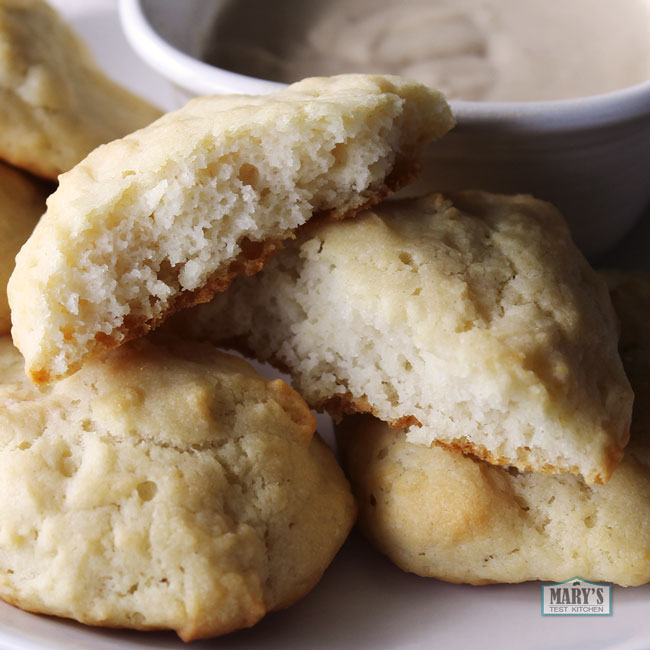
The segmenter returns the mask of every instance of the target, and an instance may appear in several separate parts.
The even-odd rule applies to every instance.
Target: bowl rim
[[[119,0],[119,14],[122,27],[129,42],[141,58],[161,74],[177,85],[197,94],[213,94],[219,92],[229,93],[240,92],[246,94],[259,94],[271,92],[285,88],[286,84],[251,77],[222,69],[202,61],[186,53],[172,45],[157,32],[147,18],[140,0]]]
[[[514,129],[561,130],[592,128],[611,122],[633,121],[650,115],[650,79],[641,83],[605,93],[570,99],[508,102],[449,100],[458,122],[467,127],[500,124]],[[148,64],[174,83],[190,92],[201,94],[227,93],[264,94],[286,88],[289,84],[257,78],[226,70],[202,61],[178,49],[163,38],[151,25],[142,6],[141,0],[119,0],[120,19],[129,43]]]

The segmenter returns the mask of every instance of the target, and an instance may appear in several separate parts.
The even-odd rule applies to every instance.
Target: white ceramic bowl
[[[620,91],[579,99],[538,102],[450,102],[457,120],[456,128],[428,150],[422,179],[409,190],[410,194],[436,189],[476,188],[505,192],[526,192],[553,202],[566,214],[577,243],[592,260],[619,241],[641,215],[650,201],[650,85],[649,81]],[[178,91],[179,104],[196,95],[218,93],[262,94],[282,88],[283,84],[234,73],[203,62],[199,58],[210,28],[225,2],[214,0],[120,0],[121,18],[128,40],[143,59],[173,83]]]

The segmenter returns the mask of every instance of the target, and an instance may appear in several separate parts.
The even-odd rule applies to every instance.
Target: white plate
[[[191,648],[288,650],[292,649],[351,648],[362,650],[437,648],[452,650],[461,648],[574,649],[640,650],[650,648],[650,586],[629,589],[613,586],[613,615],[609,617],[541,617],[541,583],[476,587],[447,584],[401,572],[367,546],[355,533],[312,593],[295,606],[283,612],[271,614],[254,627],[215,640],[193,643]],[[144,648],[188,648],[171,633],[133,633],[90,628],[59,619],[32,615],[0,602],[0,650],[140,650]],[[121,33],[114,0],[51,0],[87,40],[109,75],[167,109],[174,106],[173,90],[136,58]],[[604,260],[608,265],[643,266],[650,268],[650,214],[632,235]],[[318,429],[331,435],[330,422],[321,416]]]

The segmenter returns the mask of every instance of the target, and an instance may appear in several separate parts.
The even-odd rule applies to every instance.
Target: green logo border
[[[543,584],[540,586],[541,592],[541,615],[545,617],[553,616],[564,617],[568,616],[577,617],[594,617],[613,616],[613,593],[612,584],[596,583],[576,576],[562,582]],[[609,613],[598,614],[582,613],[584,614],[552,613],[544,613],[544,587],[551,587],[564,585],[572,582],[578,579],[581,583],[585,583],[601,587],[605,587],[609,589]]]

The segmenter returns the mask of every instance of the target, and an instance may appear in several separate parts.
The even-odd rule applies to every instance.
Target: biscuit
[[[45,210],[45,200],[49,189],[45,185],[6,165],[0,163],[0,335],[8,334],[11,327],[10,312],[6,294],[6,286],[13,269],[16,255],[33,230],[40,216]]]
[[[291,373],[294,384],[312,408],[329,410],[335,417],[344,412],[369,412],[397,427],[409,427],[408,440],[428,446],[434,443],[471,452],[489,462],[549,473],[562,472],[581,473],[589,483],[606,481],[620,459],[629,434],[632,394],[617,351],[617,324],[604,281],[593,271],[571,241],[565,222],[550,204],[525,196],[492,195],[480,192],[458,192],[384,204],[349,221],[312,228],[276,258],[259,276],[237,280],[228,292],[182,316],[179,326],[188,335],[220,341],[232,341]]]
[[[86,47],[50,6],[42,0],[0,0],[0,158],[41,176],[52,179],[71,168],[99,145],[123,136],[150,123],[161,115],[161,111],[110,80],[100,71]]]
[[[13,339],[27,360],[27,369],[36,382],[46,382],[76,370],[84,358],[146,333],[177,309],[209,300],[213,293],[225,289],[236,274],[257,272],[283,241],[315,213],[340,218],[376,201],[411,178],[423,145],[450,129],[453,120],[443,96],[407,79],[368,75],[345,75],[332,78],[307,79],[275,94],[260,97],[232,96],[199,98],[143,130],[99,149],[61,179],[59,189],[50,198],[45,216],[19,256],[9,290],[14,326]]]
[[[453,451],[408,443],[407,436],[368,416],[353,416],[345,420],[337,433],[347,473],[360,504],[360,527],[376,546],[404,570],[453,582],[485,583],[536,580],[562,581],[578,575],[587,580],[612,582],[623,585],[639,585],[650,581],[650,343],[646,328],[650,314],[650,274],[616,274],[614,303],[622,322],[622,355],[636,395],[631,439],[624,456],[607,485],[588,485],[576,475],[546,475],[497,467]],[[635,309],[627,310],[624,306],[635,304]]]
[[[281,380],[267,381],[242,360],[205,345],[179,342],[156,346],[143,338],[89,363],[76,375],[44,388],[34,387],[25,375],[21,356],[6,336],[0,340],[0,598],[27,610],[72,618],[87,624],[148,630],[173,628],[184,641],[217,635],[254,624],[268,611],[289,606],[314,586],[344,540],[355,518],[356,508],[349,487],[330,449],[314,434],[315,419],[301,398]]]
[[[588,485],[576,475],[547,475],[500,467],[436,446],[430,448],[408,442],[406,434],[368,415],[344,416],[338,438],[344,466],[360,506],[359,527],[372,544],[403,570],[454,583],[484,584],[496,582],[514,583],[532,580],[560,582],[576,576],[592,581],[605,581],[627,586],[644,584],[650,580],[650,456],[647,443],[643,449],[631,446],[606,485]]]

